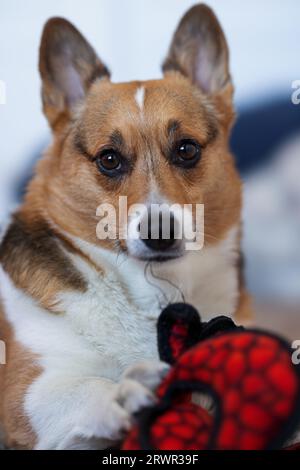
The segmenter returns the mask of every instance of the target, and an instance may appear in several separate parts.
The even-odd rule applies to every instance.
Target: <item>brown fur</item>
[[[25,215],[21,212],[16,215],[5,236],[0,247],[0,260],[4,269],[10,276],[16,286],[24,291],[39,302],[41,306],[50,309],[54,309],[56,300],[56,295],[59,291],[72,289],[85,291],[85,282],[79,273],[71,263],[63,252],[56,238],[54,233],[44,221],[39,219],[35,220],[26,219]]]

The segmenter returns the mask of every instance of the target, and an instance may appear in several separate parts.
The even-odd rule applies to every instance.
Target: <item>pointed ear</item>
[[[44,112],[47,117],[50,124],[53,130],[61,119],[67,120],[71,118],[74,108],[79,101],[83,99],[90,86],[95,79],[105,77],[109,77],[109,72],[105,65],[99,60],[92,48],[75,27],[67,21],[61,18],[52,18],[46,24],[42,36],[40,51],[39,69],[42,80],[42,96]]]
[[[195,6],[188,11],[181,21],[175,33],[169,52],[168,56],[163,65],[163,72],[174,71],[178,71],[188,78],[204,92],[208,94],[214,94],[219,92],[231,83],[229,69],[229,55],[227,43],[221,27],[216,17],[211,9],[203,4]]]

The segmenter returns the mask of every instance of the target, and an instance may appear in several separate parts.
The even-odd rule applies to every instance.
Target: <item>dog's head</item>
[[[240,181],[228,148],[228,139],[234,116],[232,101],[233,90],[229,69],[227,44],[222,30],[213,12],[206,5],[198,5],[188,11],[177,28],[167,57],[163,65],[164,78],[160,80],[115,84],[110,81],[110,73],[80,33],[67,21],[57,18],[52,19],[46,24],[43,34],[40,53],[40,70],[43,83],[42,92],[44,110],[54,134],[54,143],[38,167],[37,176],[32,185],[51,220],[66,232],[82,239],[112,250],[121,249],[140,259],[170,259],[184,254],[183,238],[175,236],[176,227],[184,222],[178,220],[178,210],[158,209],[155,223],[143,209],[153,204],[190,205],[190,222],[195,225],[195,204],[203,204],[205,213],[204,226],[205,243],[212,244],[223,238],[229,229],[239,221],[240,209]],[[127,211],[136,204],[143,204],[142,209],[130,213],[127,240],[123,230],[128,220],[121,216],[120,197],[126,197]],[[106,211],[109,235],[106,240],[98,236],[99,221]],[[162,236],[161,224],[165,214],[170,223],[169,230]],[[141,225],[147,218],[147,236],[142,234]],[[149,233],[155,224],[158,231]],[[109,209],[115,209],[115,216]]]

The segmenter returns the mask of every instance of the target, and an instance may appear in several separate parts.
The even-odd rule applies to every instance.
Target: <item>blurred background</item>
[[[232,72],[236,88],[235,98],[239,117],[232,136],[232,145],[245,185],[244,232],[243,244],[246,257],[246,276],[249,288],[254,296],[258,312],[257,323],[287,334],[294,339],[300,339],[300,106],[292,103],[292,82],[300,79],[300,29],[299,24],[300,4],[298,0],[209,0],[205,3],[213,7],[223,26],[230,46]],[[5,104],[0,104],[0,156],[1,160],[0,183],[0,222],[4,221],[20,200],[34,164],[50,140],[49,129],[41,111],[39,78],[37,68],[39,41],[43,25],[50,16],[63,16],[75,23],[93,45],[112,71],[114,81],[156,78],[160,77],[160,65],[167,51],[172,34],[181,16],[197,0],[42,0],[1,0],[0,41],[0,91],[6,88]]]

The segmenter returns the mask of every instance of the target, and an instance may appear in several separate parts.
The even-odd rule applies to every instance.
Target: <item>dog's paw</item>
[[[125,380],[128,379],[135,381],[152,391],[155,391],[157,387],[162,381],[169,371],[170,367],[167,363],[160,361],[143,361],[132,366],[126,370],[123,376]]]
[[[136,413],[142,409],[148,407],[152,405],[156,402],[156,398],[153,392],[145,387],[141,384],[133,380],[125,378],[119,385],[116,395],[116,400],[128,413],[132,414]]]
[[[144,361],[128,368],[125,372],[116,392],[115,399],[126,411],[132,415],[144,408],[152,405],[156,402],[156,398],[154,392],[157,387],[165,376],[169,370],[169,366],[165,363],[161,362]]]
[[[143,361],[127,369],[124,374],[124,380],[129,379],[139,383],[144,386],[147,390],[155,391],[157,387],[162,381],[169,371],[170,367],[167,363],[160,361]]]
[[[77,426],[76,433],[86,438],[95,438],[99,437],[113,441],[118,441],[123,438],[127,431],[131,428],[132,424],[130,413],[117,401],[114,395],[109,398],[110,399],[103,400],[102,406],[97,409],[97,408],[90,409],[90,413],[84,417],[84,419],[81,424]]]
[[[117,441],[123,438],[126,433],[131,429],[132,425],[132,418],[128,410],[127,410],[117,402],[118,401],[113,400],[108,410],[104,419],[104,424],[107,428],[107,435],[106,437],[113,441]]]

